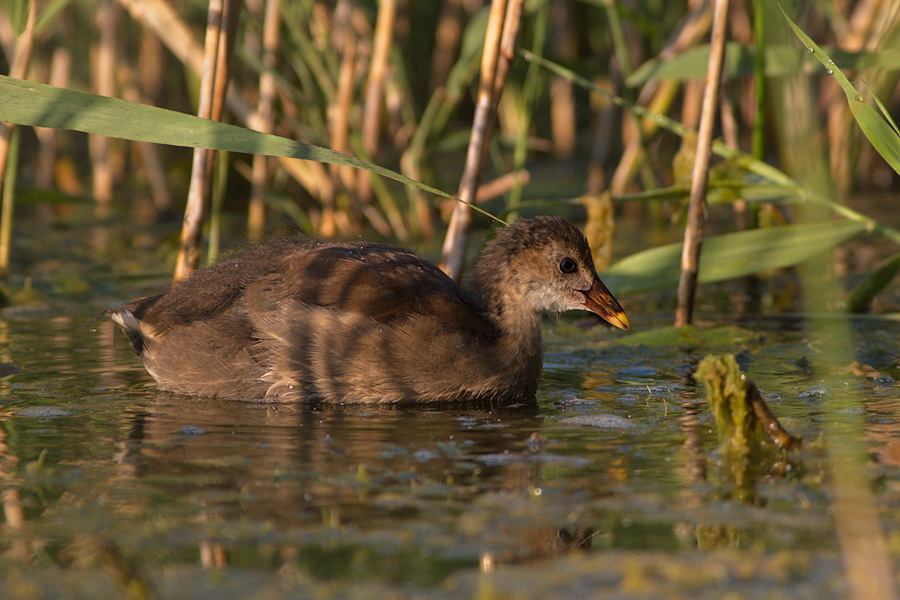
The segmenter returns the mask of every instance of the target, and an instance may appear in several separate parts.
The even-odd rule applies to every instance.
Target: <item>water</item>
[[[836,379],[819,381],[807,366],[816,351],[794,321],[742,321],[745,338],[730,330],[722,342],[623,346],[620,333],[571,318],[545,321],[546,367],[536,407],[495,410],[473,407],[278,406],[187,397],[157,391],[125,340],[106,321],[92,321],[104,298],[7,313],[0,323],[0,478],[7,517],[0,545],[0,597],[153,598],[399,597],[432,598],[509,597],[721,597],[727,590],[749,597],[847,597],[847,590],[826,482],[825,452],[819,439],[828,418],[860,431],[894,563],[900,543],[900,444],[898,386],[899,325],[885,319],[854,322],[854,353]],[[766,474],[739,490],[721,471],[712,420],[689,373],[709,350],[733,352],[788,428],[808,442],[789,469]],[[851,391],[863,399],[836,415],[826,409],[832,398]],[[631,304],[628,308],[639,331],[666,324]]]
[[[849,597],[829,485],[824,435],[844,435],[863,450],[857,469],[869,480],[894,568],[900,555],[900,324],[883,318],[852,321],[851,354],[824,380],[812,369],[828,339],[811,341],[799,320],[782,314],[795,311],[796,293],[787,286],[774,286],[758,315],[745,316],[733,288],[702,288],[698,317],[704,328],[687,338],[656,336],[634,346],[620,332],[572,317],[545,320],[545,368],[536,407],[497,411],[476,407],[278,406],[187,397],[158,392],[124,338],[96,316],[106,305],[161,290],[167,280],[157,236],[110,234],[106,260],[98,260],[90,234],[73,227],[70,241],[30,234],[27,257],[40,298],[0,312],[0,500],[5,518],[0,543],[0,598],[564,598],[710,598]],[[724,470],[703,393],[689,375],[708,352],[732,352],[787,428],[807,444],[788,464],[769,464],[747,485],[737,486]],[[621,298],[638,336],[670,323],[671,298]],[[146,264],[160,271],[147,277]]]

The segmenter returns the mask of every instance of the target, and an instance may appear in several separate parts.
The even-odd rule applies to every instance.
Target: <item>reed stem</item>
[[[721,82],[727,26],[729,0],[715,0],[708,69],[695,158],[681,266],[681,277],[679,281],[675,319],[675,326],[684,326],[692,322],[694,304],[699,267],[699,260],[707,214],[706,194],[708,179],[708,169],[711,152],[713,130],[719,106],[719,87]]]
[[[8,123],[0,123],[0,181],[4,182],[2,205],[0,209],[0,275],[6,275],[9,271],[11,248],[13,209],[17,176],[20,128]],[[36,1],[28,2],[26,21],[23,30],[16,40],[11,63],[10,76],[21,79],[26,77],[34,44],[34,35],[36,19]]]
[[[521,16],[523,0],[495,0],[491,6],[482,59],[481,79],[475,116],[463,174],[458,195],[462,201],[455,205],[443,247],[440,267],[454,280],[460,279],[465,258],[466,239],[471,220],[471,212],[482,175],[482,171],[496,113],[497,103],[515,52],[515,47]]]
[[[274,102],[277,91],[275,77],[273,71],[277,64],[277,55],[280,38],[280,13],[278,0],[266,0],[263,19],[262,60],[268,70],[261,73],[259,79],[259,101],[251,126],[264,133],[272,133],[274,126]],[[251,179],[251,195],[248,212],[248,236],[254,241],[262,238],[265,226],[265,198],[268,181],[270,158],[258,154],[253,156]]]
[[[193,153],[192,173],[180,242],[180,247],[174,277],[176,281],[189,275],[196,269],[199,259],[199,243],[202,232],[205,209],[204,191],[208,167],[208,149],[196,148]],[[217,57],[223,21],[224,0],[210,0],[208,12],[201,84],[198,102],[198,117],[210,119],[212,115],[213,103],[212,95],[215,83],[215,70],[217,66]]]

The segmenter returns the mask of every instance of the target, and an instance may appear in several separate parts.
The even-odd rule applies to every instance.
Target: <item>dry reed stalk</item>
[[[200,242],[204,220],[205,206],[204,190],[206,183],[208,164],[208,150],[197,147],[193,152],[192,172],[179,249],[174,277],[176,281],[190,275],[196,268],[199,262]],[[224,14],[224,0],[210,0],[208,11],[201,84],[198,102],[198,117],[211,119],[213,106],[213,92],[215,85],[215,71],[218,61],[219,46]]]
[[[432,94],[443,87],[454,64],[461,38],[462,30],[463,9],[461,0],[445,0],[441,6],[441,10],[435,32],[435,45],[432,55],[430,76],[428,89]]]
[[[18,37],[14,29],[13,20],[8,18],[0,19],[0,48],[5,56],[10,57],[14,55],[15,51],[15,44]]]
[[[423,179],[422,163],[424,159],[426,134],[432,126],[437,106],[445,101],[447,94],[445,88],[439,87],[433,93],[417,125],[417,129],[411,140],[409,145],[401,155],[400,164],[401,172],[412,179],[419,181]],[[431,209],[428,201],[423,192],[417,188],[407,186],[406,190],[412,210],[411,218],[411,225],[418,230],[419,235],[425,239],[430,239],[434,234]]]
[[[192,31],[165,0],[117,0],[134,19],[155,33],[166,47],[191,71],[202,78],[204,66],[204,47],[195,39]],[[226,99],[228,110],[241,122],[246,124],[253,110],[239,94],[228,93]]]
[[[708,169],[715,118],[719,104],[719,89],[722,76],[727,29],[729,0],[715,0],[713,12],[713,20],[710,47],[710,54],[697,143],[696,160],[693,171],[686,229],[681,264],[681,276],[679,281],[675,319],[675,326],[684,326],[692,322],[693,311],[699,267],[699,258],[705,226],[707,210],[706,199],[706,192],[708,180]]]
[[[203,50],[194,38],[192,30],[178,15],[166,0],[117,0],[128,11],[132,18],[157,35],[163,43],[176,57],[183,64],[193,72],[198,74],[203,71]]]
[[[606,177],[604,167],[607,162],[615,130],[622,114],[623,125],[632,127],[633,131],[637,131],[638,118],[629,111],[621,111],[609,98],[599,95],[592,95],[591,99],[598,114],[596,121],[587,173],[585,193],[589,197],[598,197],[606,188]],[[640,42],[634,28],[623,23],[618,14],[614,0],[606,0],[603,4],[613,42],[614,54],[610,57],[609,78],[606,83],[609,92],[622,97],[627,95],[623,90],[624,81],[632,72],[632,55],[631,48],[639,46]],[[630,8],[634,8],[633,3],[626,3]]]
[[[746,44],[750,45],[754,43],[754,35],[752,17],[752,8],[751,3],[746,0],[733,0],[729,16],[730,38],[742,44]]]
[[[698,125],[700,117],[700,111],[704,94],[704,82],[700,80],[690,80],[683,83],[683,94],[681,123],[686,127],[692,129],[696,129]]]
[[[25,26],[22,32],[15,41],[10,70],[10,76],[19,79],[26,79],[34,43],[34,32],[36,21],[36,2],[29,2]],[[9,270],[12,229],[14,189],[4,189],[2,211],[0,215],[0,274],[6,275]],[[3,122],[0,126],[0,185],[7,180],[6,172],[10,151],[10,144],[14,126]]]
[[[141,158],[150,187],[151,195],[153,202],[153,209],[158,213],[164,213],[172,209],[172,199],[167,180],[165,168],[159,151],[159,147],[155,144],[143,142],[135,142],[135,146]]]
[[[690,11],[684,18],[665,46],[658,55],[658,59],[665,60],[671,58],[700,42],[708,32],[711,22],[711,15],[708,4],[702,0],[690,0],[689,5]],[[658,124],[652,119],[646,118],[641,121],[640,134],[626,138],[622,155],[610,183],[610,190],[613,195],[620,195],[624,193],[636,173],[644,155],[643,144],[659,130]],[[637,102],[648,107],[650,111],[661,114],[665,114],[673,102],[681,86],[679,82],[670,80],[648,82],[642,89]]]
[[[39,164],[36,179],[37,188],[48,189],[54,186],[55,170],[58,152],[59,129],[35,127],[35,132],[40,143],[39,156]],[[71,53],[66,48],[58,47],[54,51],[52,56],[48,83],[52,86],[60,88],[68,88],[72,65]]]
[[[550,86],[550,113],[551,135],[554,156],[558,158],[568,158],[574,154],[576,145],[575,106],[572,82],[557,77],[552,79]],[[576,39],[572,32],[573,25],[571,21],[569,0],[552,0],[550,8],[550,39],[557,58],[564,64],[568,64],[577,58],[578,52]]]
[[[212,106],[209,118],[214,121],[221,121],[224,111],[229,83],[230,66],[236,39],[242,0],[225,0],[223,6],[222,25],[219,31],[219,40],[217,46],[215,74],[212,92]],[[203,194],[204,203],[211,196],[214,174],[215,151],[208,149]]]
[[[178,16],[165,0],[118,0],[134,19],[157,35],[165,46],[190,70],[199,75],[203,73],[203,62],[204,50],[194,38],[191,30]],[[295,159],[279,158],[279,163],[289,175],[316,197],[320,198],[328,192],[329,184],[324,170],[318,163],[300,164]],[[230,90],[226,97],[226,104],[231,114],[240,122],[247,124],[254,111],[239,95]],[[323,19],[327,21],[327,11],[324,5],[316,4],[316,13],[319,17],[314,23],[318,23]]]
[[[456,204],[444,242],[440,266],[452,279],[459,280],[465,257],[466,238],[471,221],[471,204],[475,198],[482,174],[482,169],[496,113],[497,103],[514,55],[522,7],[522,0],[494,0],[491,5],[482,58],[480,86],[471,136],[458,195],[462,201]]]
[[[513,0],[507,7],[500,44],[494,83],[492,112],[496,115],[497,106],[512,63],[515,57],[516,46],[524,1]],[[494,123],[492,119],[490,125],[491,129]],[[485,146],[484,153],[488,150]]]
[[[654,135],[660,129],[655,120],[646,118],[640,121],[639,126],[628,127],[627,124],[635,123],[634,119],[625,120],[626,127],[623,128],[625,143],[621,158],[614,171],[609,187],[610,191],[614,196],[623,195],[637,172],[645,155],[643,148],[645,141]],[[666,114],[674,101],[680,88],[680,83],[675,81],[663,81],[654,91],[647,109],[653,113]]]
[[[870,40],[870,32],[877,28],[879,17],[883,17],[882,13],[886,3],[882,0],[861,0],[853,7],[853,13],[847,20],[848,30],[841,41],[841,46],[847,50],[861,50]]]
[[[171,207],[171,196],[167,182],[165,170],[156,144],[134,141],[132,145],[140,156],[147,179],[150,185],[154,210],[158,212],[168,211]],[[122,77],[128,81],[123,83],[122,98],[131,102],[148,103],[148,99],[143,95],[134,82],[134,73],[130,72],[127,77]]]
[[[157,37],[150,32],[146,32],[142,36],[138,62],[140,69],[135,78],[136,90],[142,101],[151,104],[155,104],[162,88],[164,73],[164,60],[162,44]],[[154,208],[157,213],[169,211],[172,206],[172,200],[163,163],[158,144],[138,143],[137,148],[143,162],[148,180],[150,184]]]
[[[338,79],[337,91],[333,103],[329,108],[328,117],[332,149],[339,152],[347,152],[349,136],[349,115],[354,93],[357,53],[357,35],[351,26],[347,26],[342,37],[344,45],[341,54],[341,62]],[[351,166],[327,165],[331,178],[331,192],[319,197],[322,204],[322,215],[319,227],[320,234],[326,237],[333,237],[337,232],[337,224],[335,216],[335,192],[339,189],[350,190],[355,189],[357,173]]]
[[[365,90],[362,126],[362,143],[367,159],[377,161],[379,150],[379,140],[382,127],[381,119],[385,85],[385,77],[387,76],[389,55],[394,35],[394,26],[397,14],[397,0],[380,0],[379,5],[374,36],[373,50]],[[357,201],[363,205],[370,203],[372,196],[372,191],[369,172],[360,171],[357,177]]]
[[[601,193],[606,186],[604,167],[610,153],[612,136],[618,120],[619,111],[612,102],[606,101],[601,107],[596,122],[587,173],[587,181],[585,189],[586,194],[593,195]]]
[[[294,179],[306,189],[311,191],[315,196],[320,198],[332,189],[328,172],[324,164],[318,162],[292,158],[278,157],[279,165]]]
[[[252,162],[251,191],[248,213],[248,234],[251,240],[258,240],[262,238],[265,225],[265,197],[269,171],[269,158],[263,155],[254,155]],[[257,109],[249,123],[251,127],[265,133],[272,133],[274,126],[274,102],[277,91],[275,79],[272,73],[265,71],[259,77],[259,98]],[[266,0],[263,21],[262,60],[268,69],[274,69],[277,65],[277,54],[280,35],[280,13],[278,0]]]
[[[342,9],[342,5],[346,4],[346,0],[337,0],[337,5],[331,0],[315,0],[312,10],[312,17],[309,24],[309,28],[313,38],[322,48],[327,44],[330,38],[333,43],[337,41],[331,35],[332,31],[331,22],[331,11],[334,10],[335,15],[339,14]]]
[[[504,174],[489,182],[481,184],[476,192],[475,199],[476,204],[481,204],[495,198],[507,193],[516,186],[523,186],[528,184],[531,180],[530,174],[527,170],[523,169],[518,171]]]
[[[143,96],[153,103],[158,103],[163,88],[166,74],[166,59],[163,45],[159,38],[150,31],[144,31],[141,37],[138,61],[140,68],[137,73],[136,82]]]
[[[110,97],[115,97],[116,47],[116,36],[119,23],[119,7],[111,0],[100,0],[96,13],[96,24],[98,31],[98,38],[95,48],[92,75],[95,93]],[[110,158],[111,140],[104,136],[91,135],[88,139],[92,171],[92,193],[95,201],[94,212],[98,218],[105,218],[109,216],[115,178]]]
[[[739,149],[739,129],[733,105],[727,95],[723,94],[721,100],[721,114],[720,118],[723,135],[723,139],[727,145],[735,149]],[[738,231],[748,230],[753,227],[753,216],[747,201],[741,198],[737,198],[732,202],[736,220],[736,227]],[[752,275],[748,277],[748,281],[753,281],[756,279]]]
[[[217,48],[215,76],[212,99],[213,103],[211,115],[213,120],[220,121],[226,105],[226,98],[229,85],[229,72],[240,20],[241,0],[225,0],[223,5],[222,24],[219,33],[220,38]]]
[[[470,140],[458,195],[462,202],[455,204],[444,242],[440,266],[452,279],[458,280],[462,271],[467,233],[471,222],[471,210],[468,204],[472,202],[480,182],[484,152],[488,142],[489,121],[492,116],[494,82],[500,50],[500,44],[505,18],[507,0],[495,0],[491,3],[482,55],[480,84]]]

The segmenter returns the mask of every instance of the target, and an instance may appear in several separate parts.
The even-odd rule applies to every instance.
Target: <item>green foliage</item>
[[[866,102],[860,93],[842,72],[839,64],[827,54],[804,32],[790,19],[783,9],[779,6],[784,17],[797,37],[807,47],[807,53],[814,55],[826,70],[827,75],[833,75],[847,98],[850,109],[861,130],[875,149],[896,172],[900,174],[900,130],[880,100],[873,96],[879,111]],[[888,285],[900,268],[900,255],[894,255],[885,260],[861,283],[854,289],[846,303],[847,310],[851,312],[863,312],[871,303],[872,299]],[[894,57],[898,54],[895,48],[886,55]]]
[[[861,282],[857,285],[846,300],[845,305],[847,311],[853,313],[861,313],[867,310],[875,296],[883,290],[893,279],[900,270],[900,253],[896,253],[886,259]]]
[[[656,57],[647,60],[626,79],[628,86],[639,86],[653,80],[669,79],[682,80],[705,78],[709,57],[709,44],[696,46],[668,59]],[[832,68],[857,69],[868,67],[879,67],[889,70],[900,70],[900,52],[890,51],[877,53],[865,52],[849,52],[832,49],[829,53]],[[792,74],[800,71],[804,64],[803,57],[798,55],[794,46],[783,44],[766,45],[764,52],[765,75],[769,77],[778,77]],[[737,42],[729,42],[726,46],[726,53],[723,66],[724,76],[728,79],[754,74],[757,51],[755,47],[743,45]]]
[[[745,455],[759,450],[767,444],[767,437],[761,422],[757,419],[747,398],[748,384],[733,355],[708,355],[697,366],[695,377],[705,387],[711,410],[715,418],[718,436],[721,447],[724,452]]]
[[[774,227],[726,234],[705,238],[701,252],[699,282],[720,281],[801,263],[866,232],[866,224],[856,221],[832,222]],[[601,276],[615,294],[674,288],[678,283],[682,246],[680,242],[650,249],[625,258],[603,272]]]
[[[276,66],[264,66],[254,45],[237,42],[240,67],[233,70],[234,87],[250,99],[259,72],[273,73],[280,95],[277,122],[285,136],[314,141],[317,146],[221,123],[211,123],[183,113],[0,78],[0,119],[15,123],[70,129],[101,135],[188,147],[201,147],[296,158],[363,169],[406,184],[411,204],[419,189],[448,199],[453,196],[420,181],[436,181],[436,163],[448,153],[460,154],[469,133],[465,126],[486,27],[488,8],[461,17],[456,61],[435,93],[415,89],[432,48],[411,55],[403,45],[430,39],[432,34],[417,30],[410,35],[398,34],[391,52],[392,90],[400,100],[385,133],[408,132],[394,148],[365,161],[329,150],[329,110],[335,106],[342,51],[324,37],[313,1],[283,3],[282,37]],[[598,83],[605,75],[589,73],[590,66],[615,58],[631,86],[654,80],[698,78],[705,73],[709,46],[699,45],[662,60],[675,28],[693,19],[680,6],[659,2],[642,5],[640,12],[601,0],[582,1],[570,14],[569,33],[607,55],[578,64],[579,74],[529,52],[527,70],[516,65],[507,94],[519,94],[514,103],[524,115],[535,115],[518,131],[514,165],[528,165],[531,140],[543,138],[550,99],[538,66],[592,92],[609,94]],[[713,151],[725,160],[711,172],[709,203],[734,200],[824,204],[847,222],[784,227],[710,237],[705,243],[699,281],[716,281],[800,263],[869,230],[900,242],[900,233],[804,186],[777,167],[717,141]],[[900,165],[900,137],[880,101],[877,108],[863,101],[839,69],[877,66],[891,71],[900,68],[900,53],[895,49],[851,53],[831,50],[827,55],[791,22],[796,34],[812,52],[798,51],[784,43],[761,43],[762,51],[733,42],[728,45],[726,68],[729,77],[746,76],[761,68],[769,78],[796,72],[815,58],[834,71],[863,130],[895,169]],[[611,267],[603,276],[618,293],[675,287],[679,267],[680,245],[670,245],[637,254]],[[357,133],[361,111],[358,96],[365,80],[366,50],[375,14],[373,6],[364,5],[352,30],[359,37],[360,51],[354,83],[354,99],[348,111],[348,148],[364,158]],[[371,205],[400,231],[412,220],[382,180],[371,184],[377,201]],[[540,44],[547,17],[558,17],[551,2],[526,3],[521,40]],[[53,16],[87,20],[95,9],[65,0],[52,0],[39,11],[39,32],[53,25]],[[307,229],[313,229],[315,214],[277,185],[265,199]],[[683,181],[672,182],[668,172],[651,172],[644,184],[669,180],[670,185],[631,194],[616,201],[679,199],[687,189]],[[694,133],[666,114],[655,114],[612,93],[611,101],[683,138]],[[854,307],[864,306],[897,272],[890,260],[873,274],[848,303]],[[627,53],[634,30],[640,31],[645,52],[651,59],[630,75]],[[442,6],[422,7],[403,13],[412,25],[437,22]],[[260,29],[258,11],[248,10],[242,17],[242,37]],[[204,6],[194,5],[182,15],[192,25],[201,25]],[[605,35],[580,31],[596,21],[608,29]],[[25,3],[18,0],[12,21],[20,22]],[[509,169],[504,156],[496,152],[498,169]],[[383,166],[399,159],[403,174]],[[512,208],[530,205],[526,196]],[[122,45],[134,50],[133,40]],[[551,42],[546,52],[557,51]]]
[[[363,169],[448,199],[455,199],[452,195],[413,180],[401,174],[357,158],[307,143],[262,133],[233,125],[206,120],[195,116],[141,104],[24,81],[0,75],[0,121],[21,125],[66,129],[123,139],[194,148],[198,147],[242,153],[260,154],[308,160]]]
[[[889,116],[885,117],[881,116],[872,106],[865,102],[859,92],[842,72],[837,64],[807,35],[789,18],[782,8],[782,13],[795,34],[806,47],[808,53],[812,54],[821,62],[828,75],[833,75],[846,96],[851,110],[861,129],[873,146],[896,172],[900,174],[900,135]],[[878,102],[883,114],[887,116],[887,110]]]

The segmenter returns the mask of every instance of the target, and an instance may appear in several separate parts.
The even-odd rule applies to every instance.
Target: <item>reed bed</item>
[[[897,103],[898,59],[889,50],[900,36],[900,8],[888,1],[848,2],[826,12],[817,5],[791,4],[783,12],[766,3],[647,2],[638,9],[605,1],[484,2],[460,0],[424,5],[406,2],[226,1],[177,7],[163,0],[106,0],[92,7],[60,0],[44,5],[16,0],[0,18],[0,47],[11,67],[17,45],[36,48],[15,74],[34,82],[46,81],[235,124],[297,141],[293,149],[268,152],[254,142],[229,144],[226,131],[210,125],[204,142],[179,138],[162,112],[145,118],[123,106],[121,122],[67,128],[91,133],[85,154],[81,134],[26,128],[15,187],[54,187],[70,196],[89,195],[99,221],[114,219],[148,197],[154,200],[141,214],[166,215],[184,209],[185,219],[175,277],[189,273],[199,262],[204,237],[217,243],[206,213],[211,203],[214,148],[237,152],[221,163],[216,208],[246,211],[246,235],[256,240],[287,221],[325,237],[367,234],[410,241],[429,238],[448,224],[441,265],[455,278],[461,273],[472,208],[499,221],[526,211],[573,213],[572,205],[585,205],[592,239],[608,242],[597,254],[600,265],[608,263],[617,212],[643,213],[661,225],[688,219],[686,252],[680,270],[687,274],[677,321],[690,322],[691,279],[697,279],[702,227],[697,218],[711,201],[733,205],[738,239],[758,244],[750,229],[758,225],[792,225],[792,203],[811,201],[829,206],[832,214],[867,224],[865,229],[900,241],[900,232],[846,207],[848,195],[896,186],[898,136],[889,115]],[[784,83],[800,77],[813,91],[802,113],[819,125],[817,143],[828,147],[832,183],[824,193],[803,183],[796,141],[776,126],[796,103]],[[811,248],[831,248],[858,234],[824,223],[808,229],[764,268],[804,261]],[[529,190],[530,164],[581,170],[586,176],[551,198]],[[851,296],[850,308],[864,311],[892,277],[900,261],[888,260]],[[625,288],[642,289],[660,285],[640,256],[611,272],[630,279]],[[714,6],[719,13],[714,38],[722,51],[721,75],[706,82]],[[824,50],[803,53],[802,34],[821,42]],[[7,119],[36,126],[54,122],[50,116]],[[166,142],[195,148],[192,161],[182,151],[149,143]],[[727,260],[718,277],[748,275]],[[454,202],[428,192],[458,188]],[[12,197],[2,230],[11,238]],[[706,144],[718,158],[705,167]],[[409,184],[400,188],[370,172]],[[191,179],[171,177],[189,168]],[[708,195],[699,185],[708,173]],[[134,140],[130,147],[109,137]],[[71,56],[93,56],[81,64]]]

